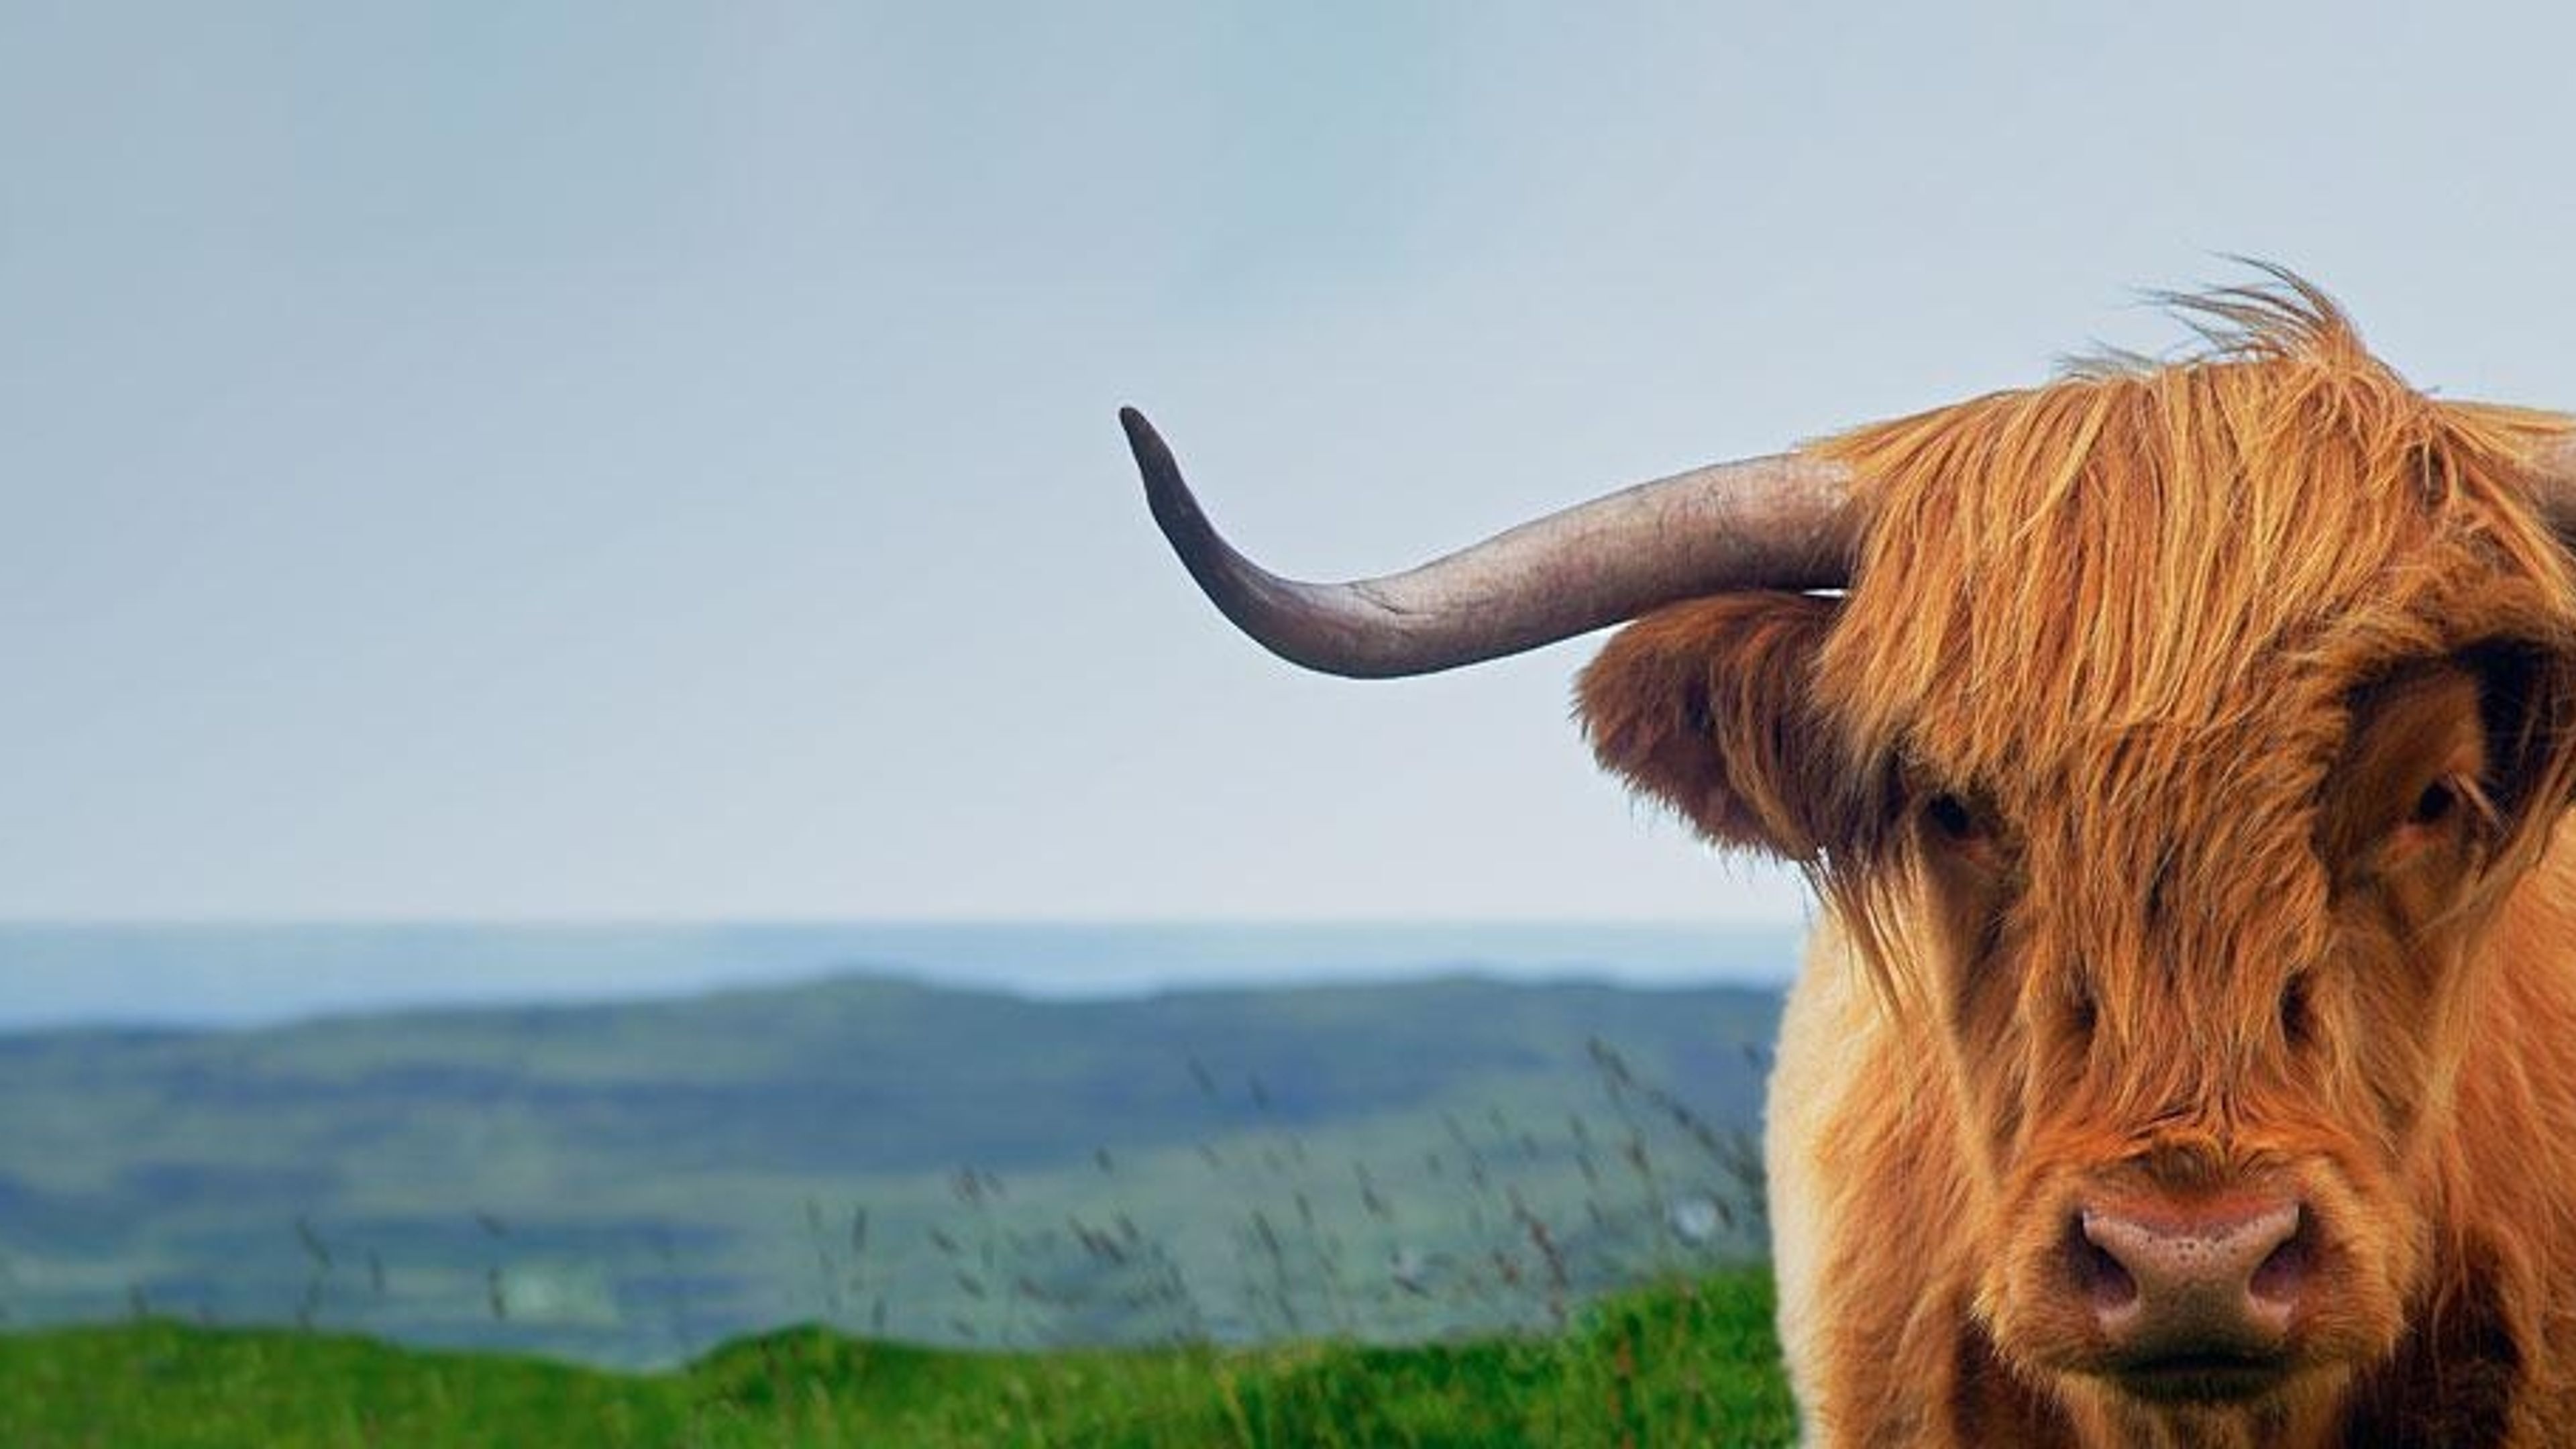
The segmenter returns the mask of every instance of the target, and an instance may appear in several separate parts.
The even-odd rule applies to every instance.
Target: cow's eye
[[[1924,806],[1925,818],[1935,832],[1942,838],[1955,843],[1965,843],[1981,839],[1985,833],[1983,823],[1967,803],[1954,794],[1943,792],[1930,796]]]
[[[2415,802],[2409,818],[2411,823],[2418,825],[2435,825],[2449,819],[2458,807],[2459,797],[2457,790],[2447,781],[2438,780],[2426,786]]]

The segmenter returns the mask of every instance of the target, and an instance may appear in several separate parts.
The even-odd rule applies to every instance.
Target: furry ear
[[[1810,690],[1817,653],[1838,612],[1839,600],[1787,593],[1740,593],[1693,600],[1656,610],[1619,632],[1578,679],[1577,712],[1601,765],[1679,812],[1713,843],[1760,849],[1803,864],[1856,847],[1877,813],[1864,771],[1850,767],[1834,734],[1815,714]]]
[[[2488,785],[2498,807],[2510,817],[2538,811],[2537,828],[2545,832],[2554,824],[2558,811],[2576,800],[2576,706],[2576,656],[2563,647],[2503,638],[2473,645],[2455,657],[2481,681],[2481,715],[2495,778]]]

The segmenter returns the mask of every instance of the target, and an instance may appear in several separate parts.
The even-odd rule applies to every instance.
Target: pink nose
[[[2301,1205],[2292,1199],[2236,1199],[2203,1205],[2155,1201],[2081,1210],[2078,1277],[2108,1346],[2120,1360],[2142,1367],[2191,1361],[2265,1358],[2279,1353],[2308,1284],[2312,1252]]]

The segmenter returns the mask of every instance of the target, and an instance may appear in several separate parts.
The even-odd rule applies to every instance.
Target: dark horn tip
[[[1132,406],[1122,406],[1119,411],[1119,419],[1139,466],[1149,466],[1149,451],[1167,461],[1169,457],[1169,451],[1159,434],[1141,411]]]
[[[1121,407],[1120,419],[1142,478],[1152,514],[1187,557],[1196,536],[1208,527],[1198,515],[1198,506],[1181,475],[1179,467],[1167,443],[1141,412],[1133,407]]]

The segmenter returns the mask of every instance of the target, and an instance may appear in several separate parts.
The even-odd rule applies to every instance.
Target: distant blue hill
[[[1098,923],[708,924],[18,924],[0,924],[0,1030],[68,1024],[214,1026],[269,1024],[322,1014],[419,1006],[607,1001],[798,981],[854,970],[1052,998],[1127,996],[1164,988],[1390,980],[1460,969],[1508,979],[1593,979],[1628,985],[1780,984],[1794,962],[1799,928],[1790,925]]]
[[[0,1327],[146,1312],[366,1330],[415,1342],[512,1346],[623,1364],[670,1361],[739,1332],[810,1318],[908,1339],[967,1344],[1130,1343],[1331,1333],[1396,1339],[1553,1322],[1569,1298],[1760,1253],[1758,1098],[1780,1002],[1773,988],[1712,985],[1650,989],[1411,971],[1352,934],[1340,959],[1410,980],[1047,999],[867,974],[656,1000],[382,1011],[223,1031],[125,1026],[0,1032]],[[523,961],[688,961],[724,933],[564,932],[313,930],[129,934],[185,969],[191,939],[243,952],[204,969],[404,970],[449,987],[489,950]],[[117,969],[116,933],[16,934],[56,953],[49,969]],[[762,962],[793,971],[854,935],[751,932]],[[1159,959],[1213,971],[1215,933],[1200,953]],[[1000,944],[972,961],[1030,969]],[[1569,952],[1568,972],[1609,973]]]

